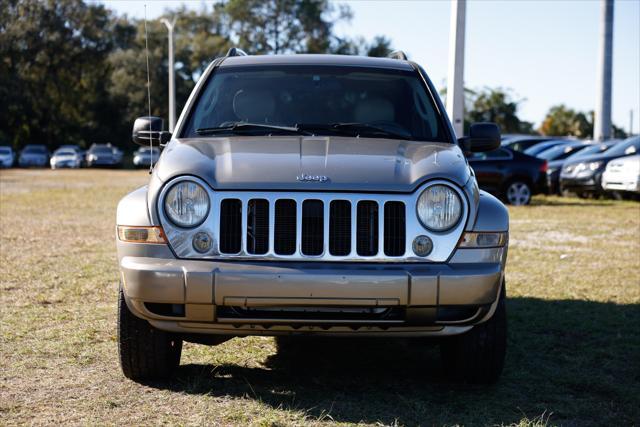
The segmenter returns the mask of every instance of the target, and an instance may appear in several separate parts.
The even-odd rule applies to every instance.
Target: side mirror
[[[494,123],[485,122],[487,123],[475,123],[471,125],[469,135],[468,137],[459,138],[459,142],[462,148],[465,153],[476,152],[486,152],[495,150],[499,148],[501,144],[501,137],[499,127]]]
[[[171,133],[163,130],[164,128],[164,121],[160,117],[150,116],[144,116],[136,119],[133,126],[132,137],[132,141],[137,144],[143,146],[148,146],[152,143],[156,145],[164,146],[171,138]]]

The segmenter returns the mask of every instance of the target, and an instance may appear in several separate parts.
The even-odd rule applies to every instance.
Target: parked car
[[[114,156],[114,161],[115,159],[116,164],[121,164],[123,159],[123,151],[117,147],[112,147]],[[106,144],[109,145],[111,144]]]
[[[12,167],[15,161],[15,155],[12,148],[8,146],[0,146],[0,168],[8,168]]]
[[[504,135],[502,139],[502,146],[510,149],[513,151],[523,152],[527,149],[538,144],[554,139],[558,137],[537,136],[533,135]]]
[[[116,167],[120,165],[122,160],[122,155],[117,153],[111,145],[103,144],[93,144],[86,153],[86,161],[88,167],[95,167],[99,166],[106,167]]]
[[[58,148],[53,154],[50,160],[51,169],[68,168],[80,168],[82,164],[83,160],[82,154],[77,150],[73,148]]]
[[[480,188],[499,197],[508,203],[514,205],[526,205],[530,203],[532,195],[546,192],[546,179],[547,161],[502,147],[497,150],[481,153],[474,153],[468,160],[475,173]]]
[[[134,166],[139,167],[149,167],[152,163],[154,164],[158,161],[160,154],[160,149],[154,146],[153,150],[149,147],[141,147],[136,151],[134,153],[133,162]]]
[[[540,143],[533,146],[525,150],[524,149],[524,153],[531,156],[536,156],[540,153],[554,147],[561,145],[565,145],[570,144],[575,141],[564,139],[554,139],[556,140],[551,140]]]
[[[35,144],[29,144],[24,147],[20,154],[19,158],[18,163],[20,167],[32,167],[30,166],[44,167],[48,164],[50,153],[45,145]]]
[[[548,164],[547,177],[547,188],[548,194],[560,194],[559,179],[561,168],[567,158],[579,152],[592,146],[593,145],[582,141],[575,141],[565,144],[560,144],[539,153],[536,157],[547,160]]]
[[[560,187],[562,192],[570,192],[575,193],[580,197],[587,197],[590,195],[600,195],[604,193],[601,183],[601,178],[608,162],[616,158],[628,156],[636,154],[640,149],[640,137],[635,136],[627,139],[616,144],[602,153],[588,156],[581,156],[574,159],[567,160],[562,169],[560,176]]]
[[[640,197],[640,154],[617,158],[609,161],[602,176],[602,186],[605,191],[613,192],[614,194],[631,195],[636,197]]]
[[[423,70],[398,52],[394,59],[331,55],[245,56],[232,49],[226,57],[214,60],[197,83],[171,136],[158,117],[140,117],[133,123],[133,142],[146,147],[151,139],[168,142],[150,178],[150,183],[122,198],[117,208],[117,250],[122,282],[119,293],[119,358],[124,375],[137,380],[169,376],[179,363],[183,340],[214,345],[236,336],[275,335],[280,345],[322,335],[439,338],[446,370],[455,377],[473,383],[495,382],[501,373],[506,349],[506,320],[504,273],[508,236],[508,210],[498,199],[479,189],[462,152],[498,149],[500,142],[498,126],[490,123],[471,124],[469,136],[457,140],[437,92]]]

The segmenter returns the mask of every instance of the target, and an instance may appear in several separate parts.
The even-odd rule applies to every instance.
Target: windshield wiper
[[[313,124],[309,123],[296,125],[298,129],[305,130],[317,134],[323,132],[330,132],[334,134],[352,136],[369,135],[373,135],[396,139],[400,139],[409,140],[413,139],[412,135],[408,133],[401,133],[388,130],[381,127],[364,123],[341,123],[319,124]]]
[[[355,132],[359,135],[361,134],[385,136],[390,138],[401,139],[406,139],[410,140],[413,139],[412,135],[406,131],[405,133],[395,132],[378,126],[365,123],[352,122],[350,123],[336,123],[331,126],[335,129],[342,130],[349,130]]]
[[[276,132],[284,132],[298,134],[302,132],[298,127],[293,127],[272,125],[256,123],[242,122],[237,122],[227,126],[205,128],[199,128],[195,130],[198,135],[209,135],[221,133],[227,133],[237,131],[247,131],[266,130]]]

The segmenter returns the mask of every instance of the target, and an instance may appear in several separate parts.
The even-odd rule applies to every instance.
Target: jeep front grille
[[[432,181],[409,193],[370,193],[302,191],[250,191],[242,190],[208,191],[210,202],[209,214],[201,225],[189,229],[176,226],[166,216],[161,202],[174,182],[187,179],[197,181],[207,189],[207,184],[194,177],[179,177],[167,183],[159,197],[158,207],[159,219],[171,248],[177,258],[218,260],[271,261],[383,262],[391,263],[414,262],[445,262],[455,249],[467,222],[469,208],[463,191],[452,185],[463,201],[463,215],[461,221],[448,233],[434,233],[424,228],[418,218],[415,209],[418,197],[427,186],[437,184],[451,185],[442,181]],[[418,235],[427,235],[433,240],[433,251],[425,257],[414,254],[412,244]],[[206,252],[198,252],[193,245],[196,234],[206,232],[211,238],[211,246]]]
[[[352,243],[353,223],[352,218],[353,204],[346,200],[333,200],[329,202],[328,220],[325,216],[325,202],[317,199],[309,199],[302,201],[301,218],[298,219],[298,203],[291,199],[277,199],[273,208],[267,199],[249,199],[244,207],[239,199],[230,198],[221,200],[219,233],[220,239],[220,253],[232,255],[240,253],[242,246],[242,233],[246,234],[246,253],[253,255],[263,255],[268,252],[270,236],[272,235],[274,254],[286,256],[295,254],[298,250],[302,255],[310,257],[321,256],[325,251],[334,256],[348,256],[353,250]],[[380,251],[379,239],[380,233],[381,210],[377,201],[364,200],[357,202],[355,228],[355,252],[360,256],[370,257],[378,255]],[[406,238],[405,203],[394,201],[385,202],[384,215],[384,240],[383,251],[386,256],[397,257],[404,255]],[[274,219],[274,233],[269,232],[269,213],[272,208],[275,212]],[[328,221],[328,242],[325,242],[325,225]],[[247,220],[243,224],[243,216]]]

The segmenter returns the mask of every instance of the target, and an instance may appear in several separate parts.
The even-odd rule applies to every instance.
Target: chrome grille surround
[[[466,225],[469,214],[469,203],[464,191],[447,180],[433,180],[424,184],[412,193],[395,193],[375,194],[351,192],[285,191],[214,191],[201,179],[191,176],[181,176],[166,182],[157,200],[158,216],[170,246],[177,257],[185,259],[236,260],[355,262],[446,262],[454,251]],[[184,180],[189,180],[199,183],[207,190],[211,204],[208,217],[200,226],[188,229],[176,226],[168,220],[163,208],[163,201],[169,188],[175,183]],[[462,216],[455,227],[445,232],[433,232],[423,227],[418,219],[416,207],[418,198],[427,187],[437,184],[445,184],[458,193],[463,205]],[[324,247],[321,255],[306,255],[301,252],[302,220],[302,209],[304,200],[319,200],[323,202],[324,214]],[[275,202],[284,199],[295,200],[297,215],[296,228],[296,251],[290,255],[277,254],[274,250],[275,218]],[[335,200],[343,200],[351,202],[351,249],[348,255],[331,255],[329,251],[330,211],[330,203]],[[268,249],[265,254],[252,254],[248,252],[247,235],[248,202],[253,199],[263,199],[269,202],[269,228]],[[234,254],[221,253],[219,237],[220,211],[221,202],[226,199],[237,199],[241,201],[241,250]],[[357,207],[359,201],[373,201],[378,203],[378,252],[370,256],[357,255]],[[402,256],[385,256],[385,237],[384,203],[389,202],[404,202],[406,215],[405,251]],[[416,256],[412,249],[413,240],[420,235],[427,235],[432,239],[434,249],[427,257]],[[210,252],[198,253],[192,246],[193,236],[199,232],[206,232],[214,239]]]

